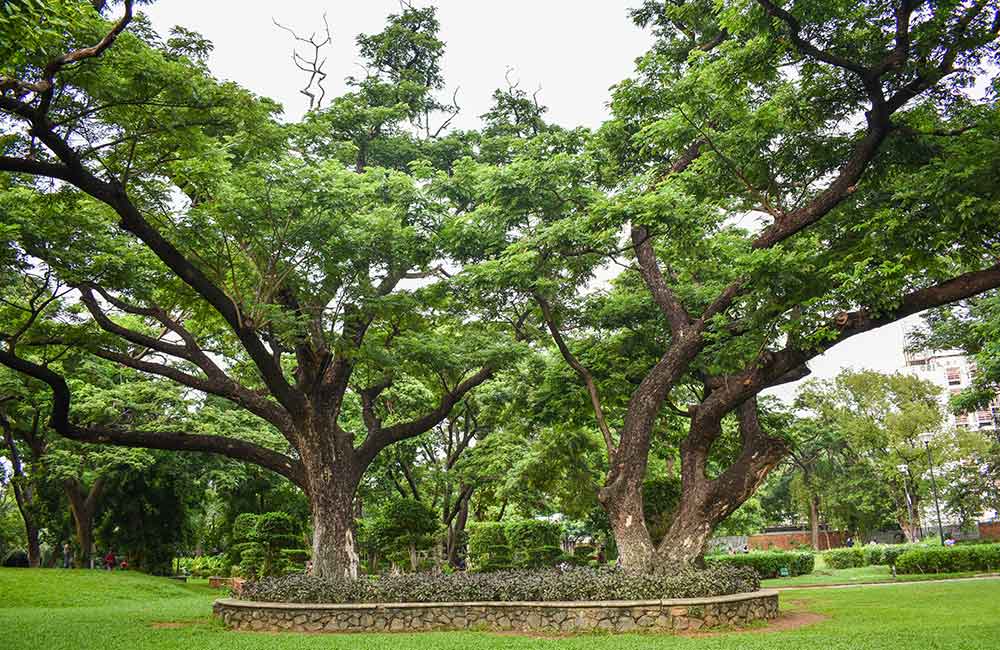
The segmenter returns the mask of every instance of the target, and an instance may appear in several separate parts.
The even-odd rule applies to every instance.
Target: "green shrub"
[[[896,565],[899,557],[908,551],[917,548],[922,548],[916,544],[897,544],[895,545],[887,545],[882,547],[882,560],[881,564],[892,566]]]
[[[254,541],[256,537],[256,532],[259,515],[252,513],[242,513],[235,518],[232,528],[232,538],[235,543]]]
[[[557,566],[565,557],[560,546],[537,546],[524,549],[515,550],[512,555],[512,563],[514,567],[519,568],[534,569]]]
[[[502,568],[509,567],[512,561],[512,552],[507,540],[505,526],[499,522],[480,522],[469,526],[468,543],[467,549],[470,567],[476,570],[496,570]]]
[[[182,571],[192,576],[202,578],[213,576],[220,576],[224,577],[228,576],[230,568],[226,554],[220,554],[211,556],[207,555],[198,556],[191,558],[181,558],[180,562]]]
[[[1000,568],[1000,544],[985,544],[959,547],[934,547],[912,548],[901,555],[896,561],[897,572],[905,574],[926,573],[945,573],[975,571],[994,571]]]
[[[786,569],[789,576],[793,576],[809,574],[813,571],[815,559],[814,555],[808,552],[762,551],[757,551],[748,553],[731,555],[716,555],[708,556],[704,559],[709,566],[718,565],[729,565],[753,568],[762,579],[781,577],[782,569]]]
[[[562,533],[560,524],[543,520],[515,520],[504,524],[505,536],[508,544],[515,550],[526,548],[537,548],[559,546]]]
[[[921,544],[906,544],[870,545],[858,547],[834,549],[824,552],[823,556],[828,566],[834,569],[842,569],[869,566],[887,565],[894,566],[898,557],[910,550],[928,548]]]
[[[559,546],[562,534],[560,524],[542,520],[512,520],[507,522],[483,522],[470,526],[468,541],[468,554],[471,568],[477,571],[495,571],[516,568],[538,568],[555,566],[566,559]]]
[[[863,547],[852,547],[848,548],[841,548],[828,550],[823,553],[823,557],[828,567],[835,569],[841,569],[861,567],[865,566],[865,552]]]
[[[283,574],[300,568],[288,562],[281,556],[284,549],[293,548],[302,541],[298,538],[299,526],[291,516],[283,512],[269,512],[261,514],[244,513],[236,517],[233,526],[233,539],[237,542],[231,546],[227,555],[227,562],[238,565],[241,576],[251,578]]]
[[[502,571],[489,573],[409,574],[352,580],[340,580],[298,575],[261,579],[244,585],[239,598],[257,601],[311,603],[434,602],[488,601],[639,600],[704,597],[756,591],[760,588],[756,572],[745,567],[722,565],[703,570],[688,570],[669,575],[634,574],[609,568],[579,568],[566,571]]]
[[[864,547],[863,552],[865,566],[875,566],[887,564],[885,560],[885,545],[875,544],[877,545],[869,545]]]

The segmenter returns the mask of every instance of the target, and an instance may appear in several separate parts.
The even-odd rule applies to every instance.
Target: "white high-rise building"
[[[947,403],[950,397],[971,385],[976,371],[975,361],[956,349],[944,351],[923,351],[915,353],[905,352],[904,356],[907,369],[923,379],[930,381],[943,389],[942,400],[951,425],[955,427],[975,430],[986,429],[1000,430],[1000,400],[995,399],[989,407],[973,412],[952,415]]]

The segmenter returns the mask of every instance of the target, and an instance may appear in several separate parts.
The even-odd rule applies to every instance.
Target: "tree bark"
[[[33,518],[29,514],[24,520],[25,529],[27,540],[27,550],[29,567],[34,568],[40,568],[41,555],[39,537],[39,528],[35,523]],[[24,511],[21,515],[24,516]]]
[[[361,475],[345,458],[334,466],[331,462],[324,467],[316,467],[322,462],[308,453],[302,458],[307,467],[308,487],[313,525],[312,557],[313,575],[330,578],[357,578],[359,571],[359,559],[355,538],[354,497]]]
[[[655,549],[643,516],[642,475],[635,477],[628,477],[626,485],[613,491],[602,489],[601,502],[607,513],[618,549],[620,566],[625,570],[638,573],[648,572],[652,567]]]
[[[819,536],[819,496],[814,494],[810,496],[810,510],[809,515],[810,519],[811,539],[813,550],[820,551]]]
[[[69,501],[71,513],[73,517],[79,549],[76,561],[78,568],[92,568],[93,554],[93,521],[96,511],[98,501],[103,491],[104,480],[100,478],[96,479],[88,491],[78,479],[69,478],[64,481],[64,489]]]
[[[8,421],[5,416],[2,420],[4,438],[10,457],[14,478],[12,482],[16,505],[22,517],[26,535],[29,567],[37,569],[40,565],[41,555],[39,537],[39,529],[35,521],[32,511],[34,499],[34,491],[24,471],[20,456]]]
[[[459,497],[458,508],[454,518],[448,527],[448,533],[446,543],[446,554],[449,565],[456,569],[461,568],[461,564],[459,554],[461,543],[461,537],[465,530],[467,524],[469,513],[469,504],[473,490],[462,485],[462,491]]]
[[[736,461],[715,478],[709,478],[706,472],[707,462],[712,443],[721,433],[721,416],[693,418],[688,436],[681,445],[681,468],[682,488],[679,502],[669,528],[660,543],[654,548],[643,518],[641,474],[636,477],[622,489],[602,492],[602,502],[607,510],[619,549],[622,567],[629,571],[661,573],[681,568],[702,566],[707,544],[715,528],[751,496],[766,476],[781,460],[787,451],[784,441],[765,434],[758,421],[756,399],[748,399],[736,408],[742,444],[741,452]]]

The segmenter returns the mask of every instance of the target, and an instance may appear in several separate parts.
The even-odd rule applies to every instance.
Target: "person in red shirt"
[[[107,554],[104,559],[105,565],[106,570],[110,571],[114,569],[116,565],[116,558],[113,550],[109,550]]]

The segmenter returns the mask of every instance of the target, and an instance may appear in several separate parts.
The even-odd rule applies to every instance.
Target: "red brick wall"
[[[811,547],[811,533],[806,531],[769,533],[749,536],[748,543],[751,550],[793,550],[804,547]],[[820,551],[843,546],[847,535],[841,531],[819,532]]]
[[[978,523],[980,537],[984,539],[996,540],[1000,540],[1000,521],[994,521],[996,522],[982,523]]]

